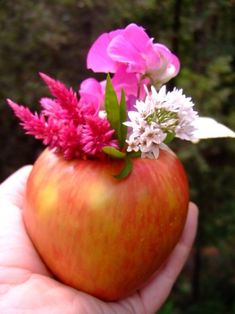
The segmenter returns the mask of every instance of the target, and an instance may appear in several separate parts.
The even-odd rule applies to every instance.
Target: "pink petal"
[[[109,73],[107,72],[114,73],[116,70],[116,62],[113,61],[110,57],[107,52],[107,48],[111,40],[116,36],[121,33],[122,33],[122,30],[118,30],[108,33],[104,33],[100,36],[98,38],[93,44],[90,49],[88,53],[87,60],[87,69],[91,69],[95,72],[102,72]]]
[[[145,73],[146,69],[146,59],[145,57],[148,51],[148,45],[150,41],[152,45],[152,41],[146,33],[143,28],[135,24],[130,24],[124,29],[123,33],[113,39],[110,43],[108,47],[108,53],[112,59],[118,62],[124,63],[128,63],[128,72],[134,72]]]
[[[114,75],[112,81],[112,83],[116,91],[116,92],[121,93],[121,90],[124,89],[126,97],[128,95],[133,95],[137,96],[138,88],[138,81],[137,77],[135,73],[129,73],[125,70],[127,70],[127,67],[124,65],[120,65],[117,70],[117,71]]]
[[[155,69],[158,69],[160,66],[161,68],[161,61],[160,54],[156,48],[156,44],[153,43],[152,40],[149,40],[148,44],[147,42],[146,55],[146,65],[147,71]]]
[[[137,48],[123,36],[119,35],[120,36],[117,36],[113,39],[108,47],[107,51],[110,57],[116,62],[128,64],[128,71],[131,72],[137,72],[144,73],[145,71],[145,62],[141,54]]]
[[[167,47],[163,45],[158,43],[156,44],[149,42],[148,44],[148,48],[146,56],[146,71],[149,75],[150,76],[153,83],[153,84],[157,85],[161,85],[168,81],[172,78],[176,76],[178,74],[180,67],[180,63],[178,59]]]
[[[76,115],[76,111],[78,106],[78,102],[77,95],[73,90],[72,88],[68,89],[63,83],[59,81],[54,79],[43,73],[39,73],[41,77],[47,85],[52,95],[57,99],[60,104],[61,107],[65,109],[72,115],[72,114]]]
[[[101,85],[96,79],[92,78],[89,78],[81,82],[79,93],[81,97],[81,98],[86,99],[86,101],[96,102],[100,106],[103,101],[103,97],[104,97]]]
[[[141,79],[141,78],[138,74],[134,73],[127,72],[127,66],[125,65],[120,65],[117,71],[114,75],[112,79],[112,83],[118,96],[119,101],[121,97],[121,93],[122,89],[123,89],[125,93],[128,110],[134,109],[133,108],[134,104],[135,106],[136,99],[145,99],[146,95],[145,84],[146,86],[151,83],[150,82],[149,78]]]
[[[174,77],[179,73],[180,67],[180,63],[178,57],[172,54],[171,59],[171,63],[169,67],[168,65],[168,70],[167,70],[170,77]]]
[[[90,115],[95,116],[93,115],[98,115],[98,113],[102,104],[103,104],[104,96],[101,85],[97,80],[92,78],[88,78],[81,83],[79,92],[81,97],[79,102],[83,115]]]
[[[161,44],[155,44],[155,48],[159,54],[160,54],[163,61],[164,62],[166,63],[168,68],[167,70],[168,74],[172,77],[177,75],[180,69],[180,63],[178,58],[165,46]]]
[[[133,23],[126,27],[123,33],[123,37],[130,42],[133,47],[135,47],[135,49],[141,53],[145,53],[145,49],[150,39],[148,35],[146,33],[143,28]]]

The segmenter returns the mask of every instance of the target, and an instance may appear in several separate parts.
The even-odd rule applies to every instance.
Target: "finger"
[[[26,232],[22,218],[22,214],[20,209],[23,201],[25,187],[28,176],[32,168],[30,165],[22,168],[5,180],[0,186],[0,264],[0,282],[3,273],[6,273],[6,269],[9,268],[25,269],[35,273],[45,274],[48,275],[49,273],[39,257],[35,249]]]
[[[1,283],[2,276],[6,271],[7,268],[12,269],[24,269],[29,271],[33,273],[38,273],[48,275],[49,273],[46,267],[42,262],[27,234],[25,228],[22,218],[22,215],[20,209],[13,205],[6,203],[7,207],[1,208],[0,215],[0,281]]]
[[[17,171],[5,180],[0,186],[0,201],[7,201],[21,208],[23,199],[25,187],[29,173],[31,172],[32,167],[33,166],[29,165],[23,167]]]
[[[189,255],[196,235],[198,214],[198,209],[196,205],[192,203],[190,203],[187,217],[185,226],[180,240],[171,254],[166,263],[151,282],[140,291],[141,297],[146,309],[146,313],[153,313],[160,308],[165,301],[171,290]]]

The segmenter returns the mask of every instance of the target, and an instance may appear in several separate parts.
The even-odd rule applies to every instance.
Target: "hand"
[[[176,279],[186,261],[191,249],[196,234],[198,210],[194,204],[190,203],[188,215],[185,227],[183,233],[179,242],[165,264],[149,282],[141,289],[131,296],[118,302],[113,302],[107,303],[63,284],[54,279],[52,274],[47,269],[38,255],[26,232],[22,219],[21,211],[25,186],[29,174],[31,170],[31,166],[26,166],[15,173],[0,185],[0,313],[9,314],[31,314],[35,313],[46,314],[50,313],[57,314],[102,314],[110,314],[114,313],[123,314],[151,314],[158,310],[167,298]]]

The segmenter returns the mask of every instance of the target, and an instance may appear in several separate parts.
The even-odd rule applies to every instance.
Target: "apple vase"
[[[120,171],[124,161],[111,159],[101,160],[85,160],[79,159],[67,161],[59,154],[52,150],[46,149],[36,161],[28,180],[23,211],[23,218],[28,233],[42,259],[51,271],[60,281],[77,289],[107,301],[114,301],[128,296],[144,284],[158,269],[164,263],[178,241],[184,226],[187,213],[189,198],[188,180],[181,162],[172,152],[160,150],[159,159],[149,159],[133,158],[133,168],[129,176],[121,180],[116,179],[113,175]]]

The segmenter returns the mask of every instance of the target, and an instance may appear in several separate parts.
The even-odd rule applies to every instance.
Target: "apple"
[[[23,213],[23,217],[27,231],[42,259],[54,275],[62,282],[75,288],[107,301],[117,300],[128,296],[145,283],[159,268],[167,258],[179,239],[185,223],[189,199],[188,181],[183,167],[178,158],[169,151],[161,150],[159,158],[154,160],[137,158],[133,158],[133,170],[127,178],[120,180],[113,177],[123,167],[123,162],[115,160],[81,160],[65,161],[63,156],[47,148],[38,158],[28,179]]]

